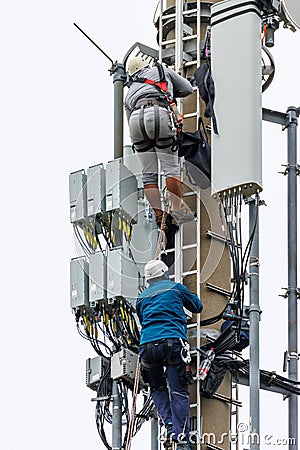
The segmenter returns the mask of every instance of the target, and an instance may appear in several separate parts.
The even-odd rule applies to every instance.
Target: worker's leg
[[[158,414],[164,425],[166,425],[172,422],[172,414],[171,412],[169,395],[164,368],[161,362],[160,354],[163,349],[155,347],[149,358],[149,349],[141,347],[140,352],[142,371],[142,375],[144,382],[149,383],[151,392],[151,395]]]
[[[143,112],[141,118],[141,111],[139,110],[133,112],[129,120],[130,135],[140,162],[145,195],[151,206],[155,214],[155,218],[161,217],[162,213],[160,193],[158,187],[158,162],[156,153],[154,147],[148,148],[154,140],[154,108],[146,108]],[[141,128],[141,120],[143,121],[149,142],[145,141],[145,137]]]
[[[155,148],[156,152],[166,179],[166,186],[171,198],[172,210],[172,215],[176,222],[179,223],[194,219],[194,215],[188,207],[184,205],[182,200],[183,194],[181,176],[180,161],[178,157],[178,150],[174,145],[175,136],[170,127],[170,119],[168,111],[162,108],[160,110],[160,132],[159,137],[156,141]]]
[[[172,147],[162,148],[158,148],[156,145],[155,149],[156,149],[157,156],[161,164],[162,172],[163,170],[166,180],[166,186],[171,198],[172,210],[175,211],[181,209],[182,205],[182,182],[180,176],[180,164],[177,152],[172,152]]]
[[[182,183],[180,177],[170,177],[166,178],[166,185],[167,189],[170,194],[172,206],[172,211],[176,211],[181,209],[182,205]]]
[[[171,214],[176,224],[178,224],[195,219],[194,218],[194,214],[186,204],[182,201],[183,193],[181,178],[180,161],[178,157],[178,151],[174,145],[174,133],[170,127],[170,119],[168,111],[166,109],[160,108],[160,126],[159,130],[160,132],[159,137],[156,141],[155,148],[156,152],[161,164],[162,169],[166,178],[166,183],[167,189],[170,195],[172,206],[172,212]]]
[[[151,206],[155,214],[155,217],[158,217],[162,215],[161,202],[160,192],[157,184],[145,184],[144,187],[144,191],[145,195]]]
[[[185,364],[182,363],[178,366],[169,366],[167,370],[170,390],[172,418],[172,425],[173,423],[172,431],[174,434],[172,439],[182,442],[188,441],[189,433],[189,411],[190,407],[187,376]]]
[[[151,206],[155,214],[155,217],[162,215],[161,199],[160,192],[158,186],[158,166],[156,152],[152,149],[144,152],[137,152],[141,168],[143,185],[144,185],[144,191],[145,195]]]
[[[171,363],[167,368],[167,376],[169,384],[173,427],[172,426],[173,440],[180,442],[188,442],[189,438],[189,412],[190,407],[188,387],[189,374],[187,365],[180,359],[181,345],[178,341],[177,343],[173,343],[173,348],[171,358]],[[172,364],[172,359],[176,363]]]

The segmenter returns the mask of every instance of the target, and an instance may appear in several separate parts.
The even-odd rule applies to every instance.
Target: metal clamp
[[[300,165],[296,164],[297,165],[287,164],[282,164],[280,165],[286,168],[284,169],[286,170],[277,172],[286,176],[291,169],[295,169],[296,171],[296,173],[297,177],[300,173]]]
[[[283,368],[283,372],[286,372],[287,370],[287,364],[293,359],[299,360],[300,358],[300,354],[299,354],[296,352],[291,352],[285,351],[284,353]]]
[[[280,294],[278,295],[284,298],[289,298],[287,297],[291,294],[289,293],[295,292],[298,299],[299,297],[300,299],[300,289],[298,288],[293,288],[287,287],[289,288],[283,288],[282,286],[282,290],[283,289],[286,291],[285,294]]]

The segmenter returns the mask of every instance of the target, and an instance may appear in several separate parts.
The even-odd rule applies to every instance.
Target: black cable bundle
[[[137,434],[144,422],[154,415],[155,409],[155,407],[150,394],[150,389],[149,391],[144,393],[144,403],[142,409],[137,413],[136,414],[134,423],[134,427],[133,436]]]
[[[244,300],[245,293],[244,290],[246,279],[246,271],[249,260],[252,243],[254,238],[258,215],[259,199],[259,194],[256,195],[256,218],[254,226],[249,238],[245,251],[243,253],[242,242],[241,217],[241,211],[243,196],[241,190],[238,191],[234,190],[233,193],[225,193],[220,204],[220,215],[225,238],[229,248],[230,256],[232,262],[233,284],[228,303],[222,311],[214,317],[201,321],[201,326],[206,326],[215,323],[223,318],[236,321],[237,323],[237,329],[236,333],[237,339],[239,339],[243,314]],[[223,217],[224,217],[226,226],[224,224]],[[228,235],[226,234],[226,228]]]
[[[264,370],[260,369],[260,379],[263,384],[267,386],[272,386],[277,387],[286,391],[292,394],[300,395],[300,388],[296,386],[299,385],[300,381],[297,381],[286,378],[275,373],[275,371],[271,372]],[[241,373],[249,377],[250,370],[249,365],[249,361],[247,361],[247,365],[241,368],[239,368],[238,373]]]
[[[112,422],[112,416],[109,407],[111,400],[112,392],[111,388],[110,371],[110,363],[109,363],[99,383],[97,390],[97,399],[95,411],[95,416],[97,429],[100,437],[103,443],[108,450],[112,449],[107,440],[104,425],[106,420],[110,425]]]

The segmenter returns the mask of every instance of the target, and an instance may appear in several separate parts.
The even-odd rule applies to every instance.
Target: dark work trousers
[[[152,398],[158,414],[165,425],[172,424],[172,437],[174,441],[184,442],[188,438],[189,432],[189,394],[188,390],[189,368],[181,359],[180,355],[181,349],[181,344],[179,339],[164,339],[162,340],[142,345],[139,351],[141,359],[143,380],[150,385]]]

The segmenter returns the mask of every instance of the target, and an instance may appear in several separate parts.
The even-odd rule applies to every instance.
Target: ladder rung
[[[162,44],[160,45],[165,46],[171,44],[176,43],[176,39],[168,39],[170,40],[166,40],[160,43]]]
[[[191,271],[183,272],[182,275],[182,277],[186,277],[185,276],[197,274],[197,270],[193,270]]]
[[[183,11],[183,15],[186,15],[197,12],[198,10],[198,8],[193,8],[195,9],[191,9],[189,10]]]
[[[192,323],[188,324],[187,323],[187,328],[192,328],[197,327],[198,323],[197,325],[197,322]]]
[[[175,18],[176,14],[177,13],[169,13],[171,14],[167,14],[162,16],[162,20],[167,20],[171,18]]]
[[[198,113],[197,115],[197,112],[193,113],[190,113],[184,114],[184,119],[188,118],[197,117]]]
[[[197,65],[200,64],[197,60],[193,60],[191,61],[185,62],[184,66],[186,67],[187,66]]]
[[[182,246],[181,249],[181,250],[192,249],[190,248],[195,248],[197,247],[197,243],[193,244],[191,244]]]
[[[197,403],[193,403],[195,404],[190,404],[190,408],[197,408],[198,404],[197,406]]]
[[[193,39],[197,39],[197,35],[187,35],[189,36],[185,36],[181,39],[184,41],[193,40]]]
[[[188,197],[193,195],[197,195],[198,194],[194,191],[191,191],[183,193],[183,197]]]

